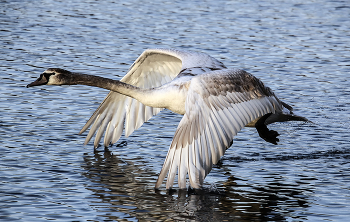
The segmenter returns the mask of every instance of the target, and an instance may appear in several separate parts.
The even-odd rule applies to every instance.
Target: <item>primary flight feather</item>
[[[290,106],[280,101],[270,89],[254,76],[242,70],[226,68],[221,62],[204,53],[171,49],[148,49],[141,54],[131,67],[125,76],[119,81],[96,76],[76,73],[57,68],[49,68],[35,81],[26,87],[41,85],[74,85],[79,84],[93,86],[111,90],[107,96],[88,121],[80,132],[80,135],[90,127],[85,143],[86,145],[95,134],[94,147],[97,147],[104,133],[104,146],[106,147],[118,141],[123,131],[127,137],[145,122],[165,108],[183,115],[175,134],[156,184],[156,189],[160,186],[167,175],[166,189],[172,188],[177,173],[178,177],[178,185],[180,189],[187,188],[187,174],[191,187],[200,189],[206,176],[231,145],[234,137],[244,126],[254,126],[263,139],[274,144],[278,142],[278,133],[268,129],[266,125],[274,122],[291,121],[307,121],[306,118],[294,115]]]

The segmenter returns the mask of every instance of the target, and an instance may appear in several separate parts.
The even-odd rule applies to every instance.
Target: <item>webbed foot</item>
[[[279,134],[277,131],[271,130],[268,129],[265,123],[266,119],[273,113],[269,113],[265,115],[258,120],[255,125],[256,128],[260,137],[264,139],[264,140],[273,144],[277,145],[277,142],[279,142],[279,139],[276,137],[280,135]]]

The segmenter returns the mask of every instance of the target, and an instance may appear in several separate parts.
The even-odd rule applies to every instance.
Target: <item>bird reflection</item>
[[[229,211],[232,209],[240,209],[235,213],[243,221],[250,221],[258,219],[261,221],[285,221],[291,216],[295,219],[306,220],[306,217],[296,215],[292,216],[295,209],[306,208],[310,206],[308,197],[302,193],[308,192],[312,192],[312,190],[307,190],[299,188],[295,185],[285,184],[280,181],[272,182],[263,185],[248,185],[250,192],[242,186],[241,187],[235,182],[241,180],[232,176],[224,183],[226,198],[222,200],[223,204],[220,205],[222,211]],[[277,178],[278,181],[281,178]]]
[[[220,187],[216,189],[205,188],[200,190],[161,190],[155,191],[153,185],[156,180],[158,175],[145,169],[135,165],[132,161],[123,161],[107,149],[103,152],[95,151],[93,156],[89,153],[84,154],[84,162],[82,166],[85,171],[84,176],[90,180],[90,183],[86,184],[86,188],[92,192],[90,206],[100,213],[100,217],[104,220],[123,220],[162,221],[166,220],[187,221],[231,221],[235,220],[244,221],[262,221],[266,220],[283,221],[290,218],[296,208],[305,208],[309,206],[307,198],[303,194],[304,190],[298,189],[298,187],[281,183],[281,181],[272,182],[263,187],[259,186],[251,185],[248,190],[238,186],[240,179],[232,176]],[[306,219],[295,215],[294,219]]]

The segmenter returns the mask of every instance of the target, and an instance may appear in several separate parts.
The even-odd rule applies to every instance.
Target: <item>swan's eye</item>
[[[56,74],[54,73],[44,73],[42,74],[47,80],[51,77],[49,76]]]

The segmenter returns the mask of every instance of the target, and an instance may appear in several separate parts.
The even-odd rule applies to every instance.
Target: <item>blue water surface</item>
[[[160,1],[142,2],[133,0],[125,1],[95,1],[91,0],[55,1],[50,0],[24,1],[5,0],[0,2],[0,199],[0,220],[7,221],[270,221],[348,221],[350,214],[350,140],[349,136],[350,104],[350,9],[348,1],[319,0],[311,1],[274,1],[270,0],[252,1]],[[310,119],[313,123],[290,122],[271,125],[271,129],[280,132],[280,143],[274,146],[262,140],[253,128],[245,128],[235,138],[232,146],[207,177],[202,191],[166,190],[163,185],[158,192],[153,189],[177,125],[182,117],[165,110],[127,138],[123,138],[105,151],[103,147],[93,150],[93,144],[83,145],[86,134],[77,134],[107,94],[106,90],[84,86],[46,86],[26,89],[26,85],[35,80],[46,68],[55,67],[117,79],[122,77],[136,58],[147,48],[177,48],[206,52],[230,67],[243,69],[257,76],[277,94],[280,99],[294,107],[296,113]]]

